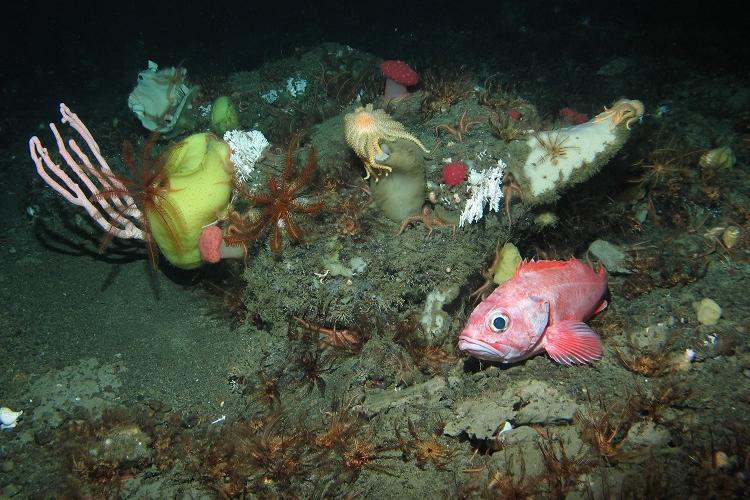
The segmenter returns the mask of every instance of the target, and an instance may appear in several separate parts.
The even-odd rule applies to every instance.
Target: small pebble
[[[723,311],[720,306],[713,300],[709,298],[704,298],[699,302],[694,302],[693,307],[696,312],[698,322],[703,325],[716,325]]]

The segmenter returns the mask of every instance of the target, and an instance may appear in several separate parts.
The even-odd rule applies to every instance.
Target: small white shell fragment
[[[731,225],[724,229],[721,235],[721,239],[723,243],[726,248],[731,249],[737,244],[739,240],[741,235],[741,231],[739,227]]]
[[[514,429],[513,428],[512,424],[508,421],[506,421],[502,429],[499,431],[498,436],[499,436],[505,433],[509,432]]]
[[[715,325],[721,316],[722,310],[720,306],[713,300],[709,298],[704,298],[699,302],[694,302],[693,307],[696,312],[698,322],[703,325]]]
[[[680,353],[674,353],[670,358],[672,367],[674,371],[689,371],[693,362],[694,362],[696,356],[696,352],[692,349],[687,348],[684,352]]]
[[[721,469],[728,469],[731,465],[730,459],[726,453],[722,451],[716,451],[714,455],[714,461],[716,465],[716,468]]]
[[[7,407],[2,407],[0,410],[0,429],[8,429],[13,428],[17,425],[17,421],[19,417],[23,414],[23,411],[14,411]]]

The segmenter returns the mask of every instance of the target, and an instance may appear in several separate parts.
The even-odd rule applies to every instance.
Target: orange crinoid
[[[244,220],[234,220],[224,239],[228,245],[244,245],[251,240],[258,240],[269,231],[271,232],[270,247],[272,251],[277,252],[281,250],[283,242],[282,228],[291,241],[301,240],[303,232],[295,220],[295,214],[315,215],[323,208],[324,202],[320,201],[312,203],[303,202],[301,195],[316,168],[316,158],[314,146],[310,145],[305,165],[296,177],[292,178],[294,171],[293,151],[298,141],[293,139],[289,144],[284,169],[280,178],[268,174],[268,193],[252,193],[243,185],[236,185],[236,192],[260,212]]]
[[[105,179],[107,188],[91,196],[92,201],[110,201],[114,204],[121,199],[132,200],[130,205],[119,207],[117,216],[123,218],[130,217],[133,212],[140,212],[138,219],[143,230],[146,246],[151,263],[156,267],[159,253],[152,233],[151,220],[145,214],[152,213],[154,219],[166,229],[168,238],[175,247],[179,249],[181,244],[179,234],[184,231],[185,222],[179,208],[170,201],[169,193],[174,191],[165,170],[166,162],[171,153],[184,146],[184,141],[170,145],[167,151],[154,159],[153,151],[161,134],[154,132],[147,138],[138,156],[133,146],[129,141],[123,142],[122,160],[129,172],[127,178],[109,174],[113,179]],[[115,236],[111,229],[102,239],[99,250],[104,250]]]

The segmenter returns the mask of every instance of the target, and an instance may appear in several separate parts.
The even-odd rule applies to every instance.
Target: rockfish
[[[513,277],[499,286],[472,312],[464,329],[460,335],[458,346],[460,350],[480,359],[505,363],[517,362],[544,351],[556,362],[568,365],[576,363],[583,364],[599,360],[602,356],[602,344],[600,338],[584,321],[606,307],[607,273],[600,264],[598,272],[576,258],[565,261],[524,261],[519,264]]]

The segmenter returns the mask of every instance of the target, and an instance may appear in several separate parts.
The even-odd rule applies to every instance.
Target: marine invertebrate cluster
[[[546,470],[542,475],[543,480],[548,485],[550,495],[555,498],[564,498],[566,494],[578,486],[580,481],[579,476],[589,468],[589,463],[584,453],[579,450],[578,454],[571,455],[566,448],[564,440],[558,436],[548,435],[538,442],[538,449]]]
[[[352,436],[360,430],[362,421],[351,411],[350,405],[339,406],[339,402],[334,397],[330,411],[325,412],[325,420],[323,432],[316,434],[313,439],[314,445],[318,447],[331,450],[340,448],[346,445],[347,442],[351,440]]]
[[[645,349],[635,346],[631,337],[628,337],[628,347],[627,351],[616,349],[617,356],[622,365],[631,372],[650,377],[658,377],[667,374],[674,369],[674,364],[669,360],[672,355],[669,349],[674,339],[674,335],[668,337],[659,345],[650,349]]]
[[[421,103],[421,110],[424,115],[429,116],[437,112],[443,113],[449,110],[451,106],[468,97],[474,92],[473,86],[471,80],[466,76],[462,76],[463,68],[458,68],[454,74],[444,74],[432,72],[428,72],[425,76],[423,84],[424,89],[423,96]]]
[[[362,160],[366,171],[366,179],[372,176],[377,179],[380,175],[388,175],[392,168],[381,163],[389,157],[381,147],[380,141],[393,141],[397,139],[403,139],[413,142],[426,153],[429,152],[418,138],[406,131],[402,124],[394,120],[383,110],[373,108],[372,103],[358,108],[344,117],[344,130],[347,143]]]
[[[380,461],[384,459],[396,459],[397,457],[387,452],[395,448],[391,443],[385,442],[377,443],[371,432],[363,429],[363,421],[352,409],[350,404],[339,406],[338,400],[334,399],[331,411],[326,412],[327,421],[321,432],[315,431],[311,437],[313,445],[318,449],[322,470],[329,470],[334,478],[335,485],[345,482],[350,482],[355,480],[363,470],[367,469],[389,475],[393,475],[389,468]]]
[[[650,152],[645,159],[635,165],[641,169],[640,176],[634,181],[646,187],[651,194],[666,190],[666,194],[672,197],[676,196],[689,185],[689,179],[693,172],[691,166],[686,162],[694,153],[678,146],[673,140],[669,143]]]
[[[59,442],[63,444],[62,453],[69,461],[71,487],[77,490],[77,496],[83,497],[98,496],[110,497],[117,494],[123,487],[123,481],[130,479],[146,468],[156,463],[152,448],[152,435],[146,432],[146,420],[145,415],[121,408],[105,409],[100,419],[81,418],[67,421],[60,429]]]
[[[652,420],[657,423],[664,421],[667,410],[688,399],[692,393],[692,389],[682,378],[670,377],[663,379],[657,384],[643,384],[637,383],[635,387],[635,393],[630,396],[627,401],[628,405],[637,416],[644,417],[648,417]]]
[[[202,479],[207,482],[223,497],[229,498],[246,495],[251,491],[255,493],[263,492],[268,496],[276,487],[287,488],[294,478],[299,476],[309,469],[312,459],[307,443],[305,429],[298,425],[289,425],[285,422],[281,413],[273,413],[261,419],[235,422],[224,428],[219,435],[215,436],[212,443],[201,451],[199,464]]]
[[[539,491],[539,486],[536,476],[532,477],[527,475],[525,461],[522,454],[518,454],[519,462],[517,469],[514,465],[514,456],[506,453],[505,466],[503,470],[496,470],[489,476],[487,484],[485,486],[486,493],[489,498],[503,498],[522,499],[533,498]]]
[[[582,439],[590,444],[594,452],[600,456],[605,463],[614,463],[622,456],[621,446],[629,428],[631,409],[628,405],[624,405],[618,417],[614,418],[610,413],[609,409],[603,401],[599,401],[599,408],[595,409],[590,399],[586,411],[579,409],[576,413],[576,421],[580,427]]]
[[[427,439],[420,436],[411,420],[407,420],[407,426],[411,439],[403,439],[397,427],[396,434],[399,443],[399,447],[406,459],[414,458],[421,469],[428,463],[430,463],[435,467],[439,469],[444,468],[449,464],[456,451],[441,442],[436,434],[432,434]]]

